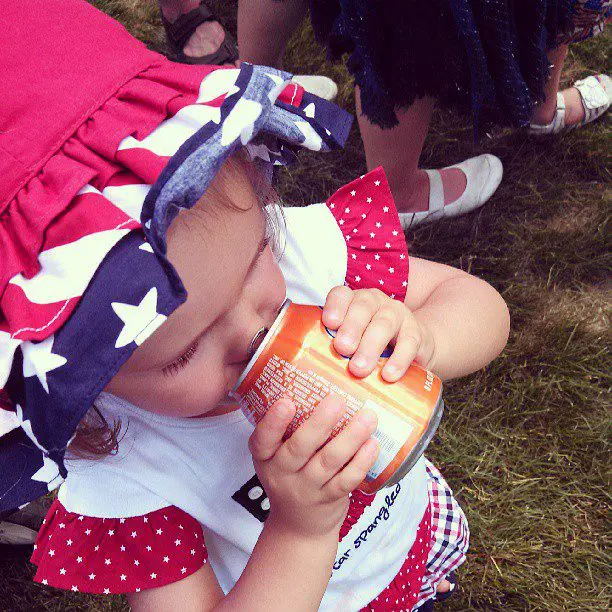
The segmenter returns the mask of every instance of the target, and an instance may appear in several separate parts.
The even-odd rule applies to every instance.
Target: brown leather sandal
[[[202,0],[197,8],[179,16],[173,24],[167,20],[161,10],[161,17],[168,43],[172,52],[173,58],[180,63],[193,64],[206,64],[219,65],[236,62],[238,58],[238,47],[235,39],[226,29],[224,38],[219,48],[213,53],[202,56],[187,56],[183,50],[189,39],[199,25],[208,21],[218,21]]]

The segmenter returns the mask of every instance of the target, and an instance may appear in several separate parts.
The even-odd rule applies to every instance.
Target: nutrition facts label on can
[[[380,451],[376,461],[366,476],[370,480],[375,480],[394,459],[406,441],[411,435],[414,428],[410,423],[385,409],[372,400],[368,399],[364,404],[364,407],[375,412],[378,418],[378,425],[373,437],[378,440]]]

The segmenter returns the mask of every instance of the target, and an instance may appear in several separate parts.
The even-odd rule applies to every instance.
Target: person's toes
[[[192,57],[200,57],[212,54],[219,49],[225,36],[225,32],[222,26],[217,22],[204,22],[198,26],[187,42],[183,50],[186,55]]]

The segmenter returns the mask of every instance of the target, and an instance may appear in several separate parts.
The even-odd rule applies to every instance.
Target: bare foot
[[[412,182],[394,190],[393,195],[399,212],[417,212],[429,210],[429,199],[430,189],[429,178],[423,170],[418,170]],[[464,172],[457,168],[446,168],[439,170],[441,176],[444,192],[444,205],[447,205],[457,200],[465,191],[467,184],[467,178]]]

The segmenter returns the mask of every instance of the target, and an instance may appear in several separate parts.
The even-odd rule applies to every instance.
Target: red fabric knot
[[[406,294],[409,269],[408,249],[395,205],[385,174],[380,166],[339,189],[325,202],[338,223],[347,244],[347,270],[346,283],[351,289],[368,288],[378,288],[390,297],[404,301]]]
[[[280,101],[298,108],[301,104],[304,93],[304,88],[300,85],[296,83],[289,83],[283,90],[280,94],[277,99]]]

